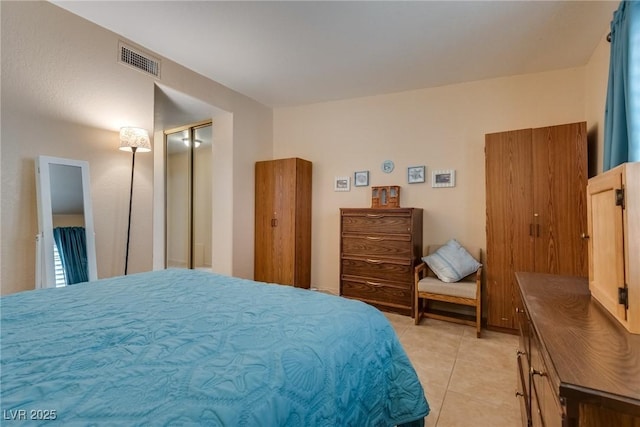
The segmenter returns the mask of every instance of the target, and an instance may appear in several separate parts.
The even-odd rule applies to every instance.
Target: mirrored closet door
[[[210,269],[212,261],[211,243],[212,231],[212,123],[208,122],[200,124],[187,126],[165,132],[166,154],[166,175],[165,179],[166,197],[166,268]]]

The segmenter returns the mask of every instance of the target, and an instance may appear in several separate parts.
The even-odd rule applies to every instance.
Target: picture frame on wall
[[[424,183],[426,178],[425,171],[426,173],[426,166],[412,166],[407,168],[407,176],[409,184],[418,183]]]
[[[357,187],[364,187],[369,185],[369,171],[358,171],[354,173],[354,186]]]
[[[455,187],[455,170],[434,170],[432,173],[432,187],[436,188],[451,187]]]
[[[350,177],[346,176],[336,176],[334,180],[334,191],[342,192],[346,192],[350,191]]]

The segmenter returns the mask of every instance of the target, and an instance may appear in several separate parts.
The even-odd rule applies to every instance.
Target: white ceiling
[[[184,1],[52,1],[57,5],[115,32],[148,49],[269,106],[278,107],[403,91],[503,76],[537,72],[585,65],[608,28],[618,1],[289,1]]]

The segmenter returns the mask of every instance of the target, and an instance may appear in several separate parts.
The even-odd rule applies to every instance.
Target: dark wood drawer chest
[[[362,300],[381,309],[411,316],[413,312],[413,269],[422,256],[423,210],[416,208],[375,209],[361,208],[342,208],[341,213],[341,245],[340,294],[345,297]]]
[[[518,368],[518,387],[517,394],[521,399],[523,426],[602,427],[640,427],[640,335],[631,334],[591,297],[586,278],[535,273],[515,273],[523,305],[515,310],[520,330],[520,343],[517,356]]]

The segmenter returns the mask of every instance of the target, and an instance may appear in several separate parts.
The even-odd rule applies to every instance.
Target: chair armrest
[[[482,271],[482,266],[480,266],[477,271],[476,274],[476,282],[477,286],[476,293],[476,298],[481,298],[481,291]]]
[[[476,281],[479,285],[481,283],[482,273],[482,266],[480,266],[476,272]]]
[[[427,267],[425,262],[422,262],[415,266],[415,275],[414,273],[415,281],[416,283],[426,275],[426,271]]]

